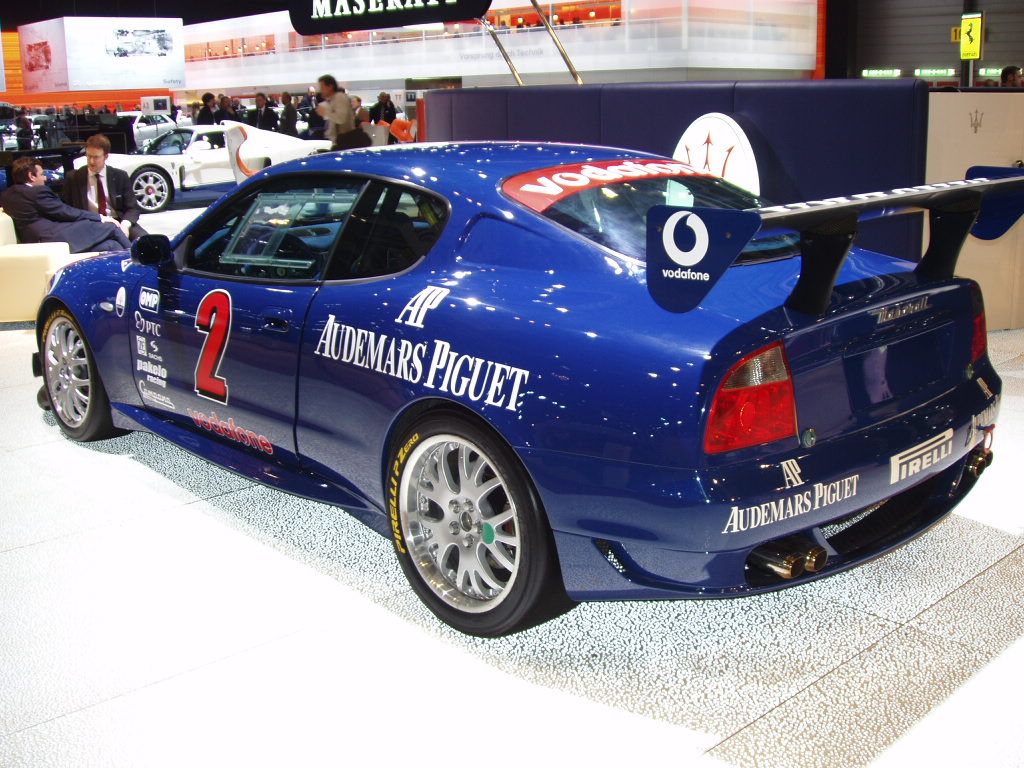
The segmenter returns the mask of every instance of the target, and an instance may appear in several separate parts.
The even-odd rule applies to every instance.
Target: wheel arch
[[[514,447],[494,425],[478,413],[460,403],[442,398],[427,398],[408,404],[393,420],[388,430],[383,444],[380,461],[380,479],[383,499],[386,494],[389,470],[389,460],[401,438],[409,428],[418,421],[428,416],[437,416],[447,414],[463,419],[486,431],[506,448],[517,463],[527,481],[528,489],[534,502],[548,523],[549,534],[551,530],[551,522],[537,484],[531,472]]]

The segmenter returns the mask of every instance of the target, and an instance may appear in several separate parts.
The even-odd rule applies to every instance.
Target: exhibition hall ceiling
[[[4,31],[14,31],[18,25],[68,16],[165,17],[181,17],[186,24],[215,20],[239,15],[240,6],[227,6],[200,0],[25,0],[17,3],[4,3],[0,15],[0,25]],[[287,9],[287,0],[249,0],[244,6],[246,14],[256,14]]]

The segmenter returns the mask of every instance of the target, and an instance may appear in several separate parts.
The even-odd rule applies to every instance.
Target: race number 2
[[[224,404],[228,404],[228,385],[226,379],[217,374],[227,345],[231,326],[232,306],[230,294],[218,288],[207,293],[199,303],[195,323],[195,328],[206,336],[195,369],[194,383],[196,395]]]

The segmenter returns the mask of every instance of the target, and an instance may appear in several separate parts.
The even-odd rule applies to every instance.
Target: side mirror
[[[139,238],[131,244],[131,257],[134,262],[143,265],[155,265],[162,267],[172,264],[174,257],[169,238],[164,235],[146,235]]]

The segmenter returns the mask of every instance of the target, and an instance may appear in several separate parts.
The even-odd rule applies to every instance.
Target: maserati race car
[[[249,168],[260,169],[276,163],[299,158],[330,149],[330,141],[309,141],[229,121],[222,124],[174,128],[153,138],[139,154],[109,154],[107,163],[128,173],[140,208],[147,213],[163,211],[173,200],[177,191],[208,187],[223,193],[237,182],[231,163],[240,161]],[[234,125],[242,129],[246,138],[239,153],[230,156],[226,134]],[[75,159],[75,168],[85,166],[85,156]]]
[[[1002,385],[987,356],[984,308],[977,284],[952,275],[966,233],[997,237],[1019,216],[1021,179],[971,180],[773,207],[749,193],[674,160],[626,150],[566,145],[477,143],[368,149],[319,155],[258,172],[172,240],[142,237],[131,251],[78,261],[58,273],[39,310],[34,364],[61,429],[76,441],[108,437],[118,429],[149,430],[215,463],[277,488],[342,507],[391,539],[410,585],[437,617],[464,632],[487,636],[514,632],[562,612],[579,600],[740,596],[797,584],[855,566],[916,537],[949,513],[988,465]],[[932,213],[932,243],[919,264],[851,247],[859,217],[923,207]]]

